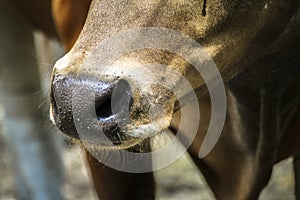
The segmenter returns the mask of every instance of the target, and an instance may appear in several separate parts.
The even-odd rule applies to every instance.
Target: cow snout
[[[92,134],[94,139],[99,134],[104,133],[109,140],[114,144],[119,144],[123,141],[127,140],[129,136],[127,136],[120,130],[129,123],[130,119],[129,114],[132,101],[132,95],[131,88],[128,82],[124,80],[116,80],[109,82],[104,82],[91,78],[85,78],[57,75],[53,78],[51,92],[51,104],[50,109],[52,116],[54,122],[61,131],[67,135],[82,140],[80,131],[85,130],[90,130],[90,133],[84,131],[83,134]]]

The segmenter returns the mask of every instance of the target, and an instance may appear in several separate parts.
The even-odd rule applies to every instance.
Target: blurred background
[[[214,199],[202,176],[190,161],[188,156],[184,156],[171,166],[160,171],[155,172],[157,184],[157,196],[159,200],[180,200],[184,199],[191,200],[212,200]],[[62,158],[64,165],[64,170],[63,183],[61,189],[62,194],[64,199],[69,200],[79,199],[92,200],[96,200],[97,198],[90,180],[83,156],[81,154],[81,150],[79,147],[71,145],[71,146],[66,145],[62,151]],[[276,166],[270,182],[260,198],[262,200],[294,200],[294,183],[292,165],[291,160],[286,160]],[[12,167],[10,164],[11,158],[8,156],[9,154],[5,148],[5,144],[0,142],[0,150],[1,154],[0,159],[0,200],[7,200],[16,199],[16,193],[13,181],[13,174]]]

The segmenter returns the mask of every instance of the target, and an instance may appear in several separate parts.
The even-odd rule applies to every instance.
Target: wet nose
[[[85,78],[66,76],[61,76],[57,75],[53,78],[51,90],[51,112],[56,125],[64,133],[72,137],[79,138],[78,132],[75,124],[76,122],[76,114],[80,113],[80,118],[88,118],[92,116],[93,120],[96,120],[99,126],[94,126],[100,128],[109,138],[114,137],[121,127],[128,123],[129,117],[129,112],[132,101],[132,95],[131,88],[128,82],[124,80],[115,80],[111,82],[103,82],[91,77]]]

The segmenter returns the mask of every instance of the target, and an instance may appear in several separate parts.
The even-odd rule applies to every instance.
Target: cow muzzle
[[[122,133],[121,129],[128,124],[129,109],[133,100],[130,85],[124,80],[116,80],[110,83],[102,82],[91,78],[87,79],[56,75],[53,79],[51,93],[51,113],[55,123],[62,132],[71,137],[81,139],[84,134],[85,139],[97,138],[97,134],[90,138],[86,137],[86,129],[93,133],[103,133],[114,145],[118,145],[123,141],[129,140],[131,136]]]
[[[105,147],[118,146],[123,148],[137,144],[161,132],[169,127],[171,119],[171,113],[173,110],[173,103],[170,92],[164,91],[164,88],[152,88],[156,92],[151,92],[154,96],[148,95],[133,87],[124,79],[117,78],[112,79],[108,82],[104,82],[90,76],[87,78],[68,75],[66,76],[55,74],[52,81],[50,113],[56,126],[65,134],[71,137],[92,145]],[[169,106],[163,108],[164,104]]]

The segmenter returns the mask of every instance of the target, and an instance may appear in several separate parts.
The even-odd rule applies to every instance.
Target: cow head
[[[83,127],[95,133],[87,137],[87,141],[92,145],[108,148],[127,148],[141,143],[147,138],[170,128],[174,110],[180,110],[175,106],[179,98],[170,87],[181,85],[181,75],[185,77],[193,88],[197,88],[199,96],[205,93],[204,81],[189,62],[175,53],[160,49],[137,49],[115,57],[115,52],[126,47],[135,46],[144,38],[138,34],[133,34],[126,40],[117,40],[118,42],[105,43],[107,38],[118,38],[116,35],[144,27],[155,27],[174,30],[192,38],[202,45],[204,50],[215,62],[225,81],[228,80],[251,64],[251,62],[266,53],[283,33],[298,5],[298,1],[287,2],[282,0],[267,1],[249,0],[173,0],[168,1],[154,0],[150,1],[126,0],[92,0],[88,16],[84,27],[77,41],[69,53],[59,60],[55,65],[52,76],[51,105],[51,115],[56,125],[66,134],[75,138],[79,138],[78,130]],[[100,128],[110,141],[92,143],[95,135]],[[104,63],[105,58],[110,58],[111,54],[114,59]],[[157,63],[156,67],[152,65],[146,65],[150,63]],[[161,69],[160,65],[168,66]],[[101,51],[100,45],[105,47]],[[177,48],[185,48],[183,45]]]

